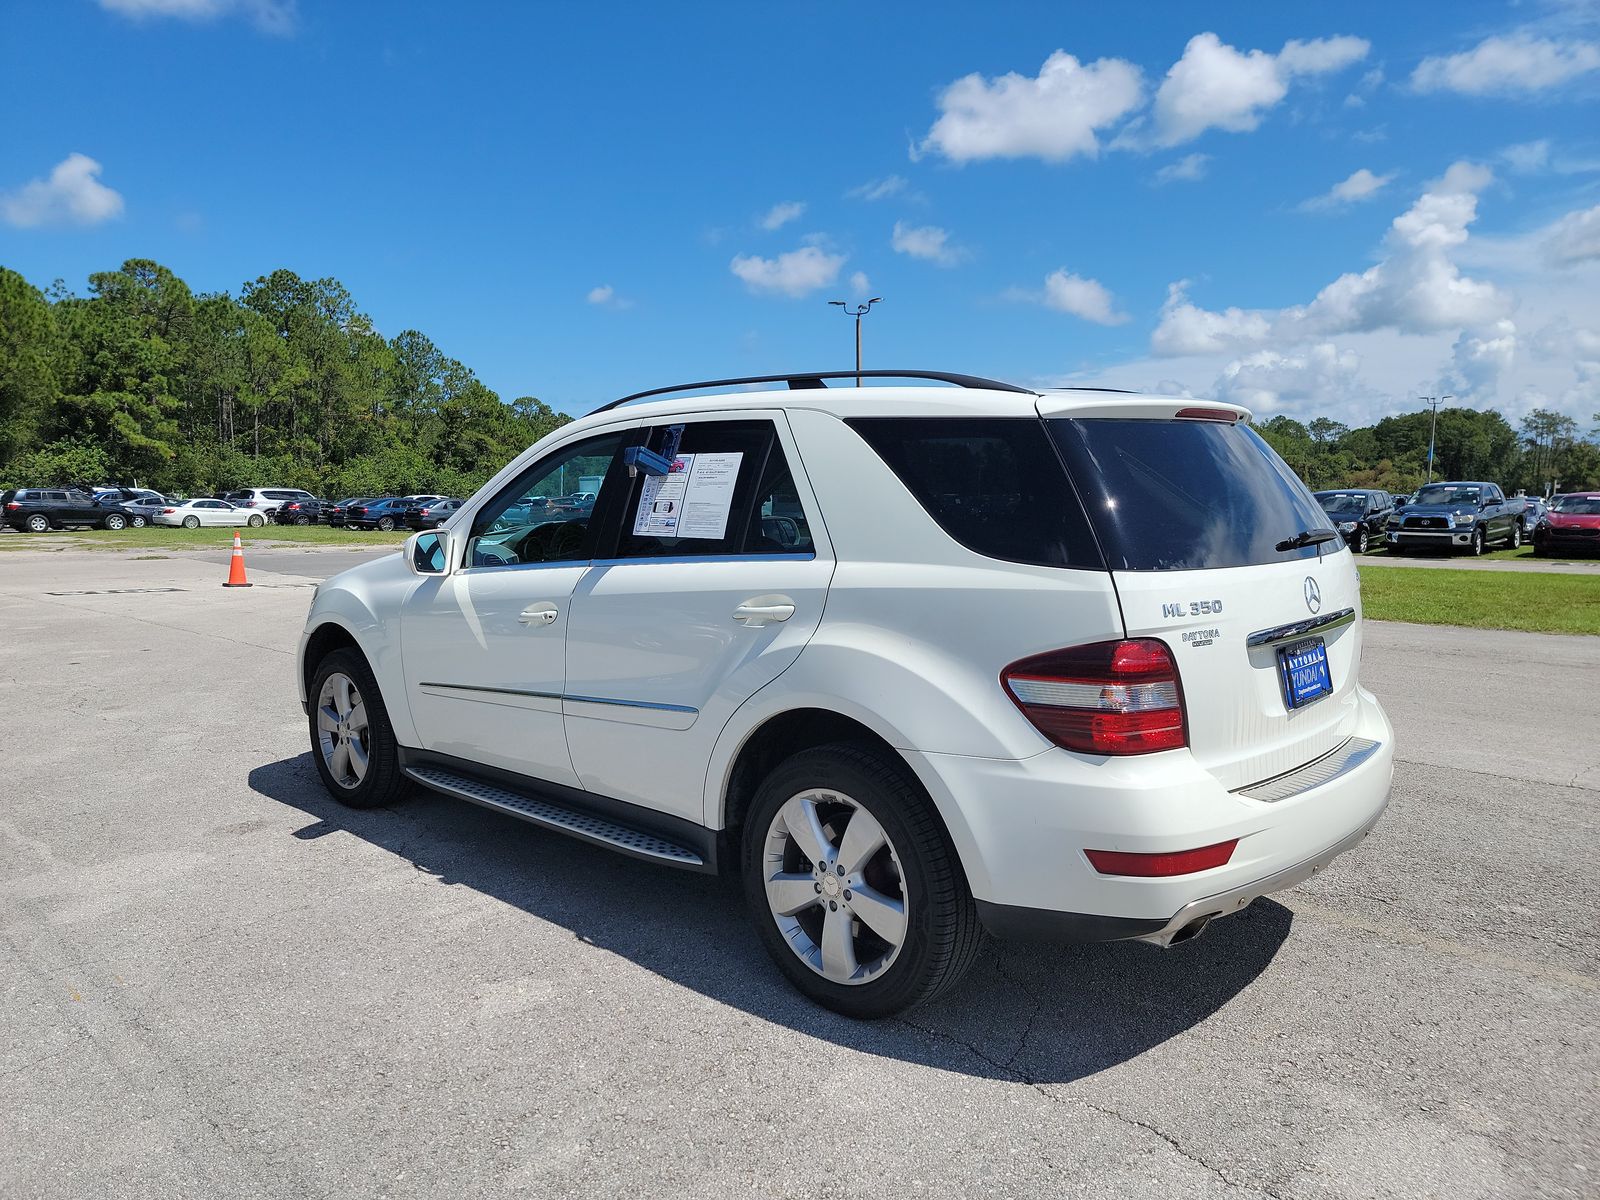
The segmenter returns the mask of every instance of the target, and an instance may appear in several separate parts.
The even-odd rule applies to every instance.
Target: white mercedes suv
[[[862,372],[918,385],[867,385],[851,372],[697,383],[626,397],[558,430],[518,457],[439,528],[319,586],[299,645],[298,676],[316,767],[334,798],[361,807],[392,803],[413,783],[639,858],[693,871],[738,871],[761,939],[787,978],[814,1000],[855,1017],[883,1016],[930,999],[961,977],[986,930],[1003,937],[1177,944],[1259,896],[1298,884],[1363,838],[1387,806],[1393,734],[1379,703],[1360,686],[1361,606],[1354,560],[1316,501],[1234,406],[1097,390],[1034,391],[972,377],[925,372]],[[592,507],[565,503],[574,488],[596,494]]]

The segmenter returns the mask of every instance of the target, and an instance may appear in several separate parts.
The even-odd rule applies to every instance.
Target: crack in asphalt
[[[1032,1077],[1026,1071],[1012,1065],[1020,1054],[1035,1026],[1043,1006],[1027,988],[1001,970],[1003,975],[1033,1001],[1035,1007],[1016,1050],[1005,1060],[997,1059],[976,1044],[951,1033],[920,1024],[904,1016],[892,1018],[896,1023],[959,1047],[1004,1076],[1022,1084],[1053,1105],[1076,1105],[1152,1135],[1184,1159],[1208,1172],[1230,1189],[1243,1189],[1271,1200],[1284,1200],[1282,1193],[1233,1178],[1224,1168],[1215,1165],[1189,1149],[1176,1138],[1151,1123],[1128,1116],[1114,1109],[1074,1096],[1058,1095],[1049,1090],[1049,1085]],[[1039,1156],[1051,1169],[1056,1169],[1040,1148]]]

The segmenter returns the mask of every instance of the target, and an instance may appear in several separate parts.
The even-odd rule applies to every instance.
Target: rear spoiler
[[[1250,411],[1241,406],[1224,402],[1200,401],[1186,397],[1127,396],[1103,392],[1051,393],[1041,395],[1035,405],[1041,417],[1065,417],[1089,419],[1151,419],[1164,420],[1181,419],[1204,420],[1232,423],[1249,423],[1252,418]]]

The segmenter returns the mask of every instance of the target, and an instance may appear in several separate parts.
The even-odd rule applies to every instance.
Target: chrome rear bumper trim
[[[1380,742],[1352,736],[1335,749],[1312,761],[1283,774],[1236,789],[1232,794],[1267,803],[1275,803],[1328,783],[1357,768],[1380,749]]]
[[[1255,647],[1287,641],[1311,634],[1327,631],[1354,623],[1356,613],[1354,607],[1347,607],[1337,611],[1295,622],[1250,633],[1247,637],[1247,646]]]

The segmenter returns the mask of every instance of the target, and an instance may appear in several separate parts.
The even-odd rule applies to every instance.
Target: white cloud
[[[1155,172],[1154,181],[1159,185],[1180,181],[1198,181],[1205,177],[1211,156],[1203,153],[1191,153],[1176,161],[1164,166]]]
[[[1191,140],[1212,127],[1239,133],[1257,128],[1265,112],[1283,100],[1294,78],[1337,71],[1366,56],[1371,46],[1363,39],[1345,36],[1305,41],[1289,40],[1276,55],[1256,49],[1243,53],[1220,40],[1215,33],[1205,32],[1190,39],[1180,60],[1170,68],[1154,99],[1155,145],[1170,146]]]
[[[1144,100],[1140,69],[1125,60],[1106,58],[1087,64],[1059,49],[1048,57],[1036,78],[1011,72],[988,81],[976,72],[951,83],[938,98],[941,115],[913,153],[937,153],[957,163],[994,158],[1034,157],[1060,163],[1078,155],[1097,156],[1100,146],[1097,134],[1132,112]]]
[[[233,14],[244,15],[265,33],[287,34],[293,31],[296,15],[296,0],[98,0],[102,8],[133,19],[168,17],[192,21],[206,21]]]
[[[610,285],[600,285],[591,289],[587,294],[586,298],[588,303],[598,305],[604,305],[614,297],[614,288]]]
[[[1495,398],[1500,378],[1512,368],[1518,346],[1516,326],[1510,319],[1502,319],[1489,328],[1471,331],[1463,330],[1452,347],[1452,366],[1447,375],[1448,382],[1458,398],[1486,401]]]
[[[93,225],[120,215],[124,207],[123,198],[118,192],[100,182],[101,163],[80,153],[73,153],[53,168],[47,179],[35,179],[12,191],[0,193],[0,216],[13,226],[24,227],[57,224]]]
[[[1523,32],[1488,37],[1470,50],[1447,56],[1434,56],[1423,59],[1411,76],[1412,87],[1423,92],[1450,91],[1475,96],[1529,94],[1555,87],[1575,77],[1600,68],[1600,44],[1578,41],[1565,42],[1540,38]]]
[[[1567,267],[1586,262],[1600,260],[1600,204],[1587,210],[1571,212],[1546,228],[1542,242],[1543,255],[1546,262],[1556,267]]]
[[[858,298],[865,298],[871,290],[870,280],[864,272],[858,270],[850,276],[849,285],[852,295]]]
[[[1171,356],[1229,353],[1264,343],[1271,335],[1270,313],[1231,307],[1218,313],[1202,309],[1190,302],[1187,296],[1188,280],[1182,280],[1169,285],[1168,296],[1161,311],[1161,319],[1151,338],[1151,349],[1156,355]]]
[[[881,179],[873,180],[851,189],[846,194],[847,198],[869,201],[880,201],[902,193],[908,188],[908,180],[898,175],[891,175]]]
[[[1551,143],[1549,139],[1540,139],[1524,143],[1514,144],[1503,149],[1500,156],[1514,171],[1525,174],[1540,171],[1548,165],[1550,157]]]
[[[1332,342],[1321,342],[1297,352],[1285,353],[1270,349],[1262,349],[1227,364],[1212,387],[1213,398],[1242,405],[1258,413],[1270,413],[1286,406],[1329,412],[1337,410],[1353,391],[1359,390],[1360,357],[1352,351],[1339,349]]]
[[[1372,198],[1395,178],[1395,173],[1377,175],[1365,168],[1357,170],[1344,180],[1336,184],[1327,192],[1302,202],[1299,207],[1306,211],[1324,211],[1343,207]]]
[[[1113,294],[1096,280],[1082,277],[1062,269],[1051,273],[1045,280],[1043,302],[1047,307],[1074,315],[1097,324],[1110,326],[1125,323],[1129,319],[1127,314],[1117,311]]]
[[[892,246],[895,251],[912,257],[934,262],[942,266],[954,266],[967,256],[964,250],[950,243],[948,231],[936,226],[913,227],[897,220],[892,231]]]
[[[1489,326],[1507,315],[1512,299],[1492,283],[1464,277],[1450,255],[1468,239],[1468,227],[1476,218],[1477,194],[1494,178],[1487,168],[1465,161],[1455,163],[1392,223],[1381,262],[1361,273],[1347,273],[1326,286],[1308,303],[1274,311],[1231,308],[1218,313],[1200,309],[1187,299],[1185,281],[1172,285],[1150,347],[1160,355],[1202,354],[1268,344],[1294,345],[1338,334],[1391,329],[1408,335]]]
[[[758,222],[763,230],[774,231],[786,224],[800,217],[806,211],[806,203],[797,201],[788,201],[775,204]]]
[[[835,281],[845,260],[845,255],[830,253],[819,245],[807,245],[771,259],[755,255],[734,257],[729,268],[752,292],[779,294],[799,298],[827,286]]]

